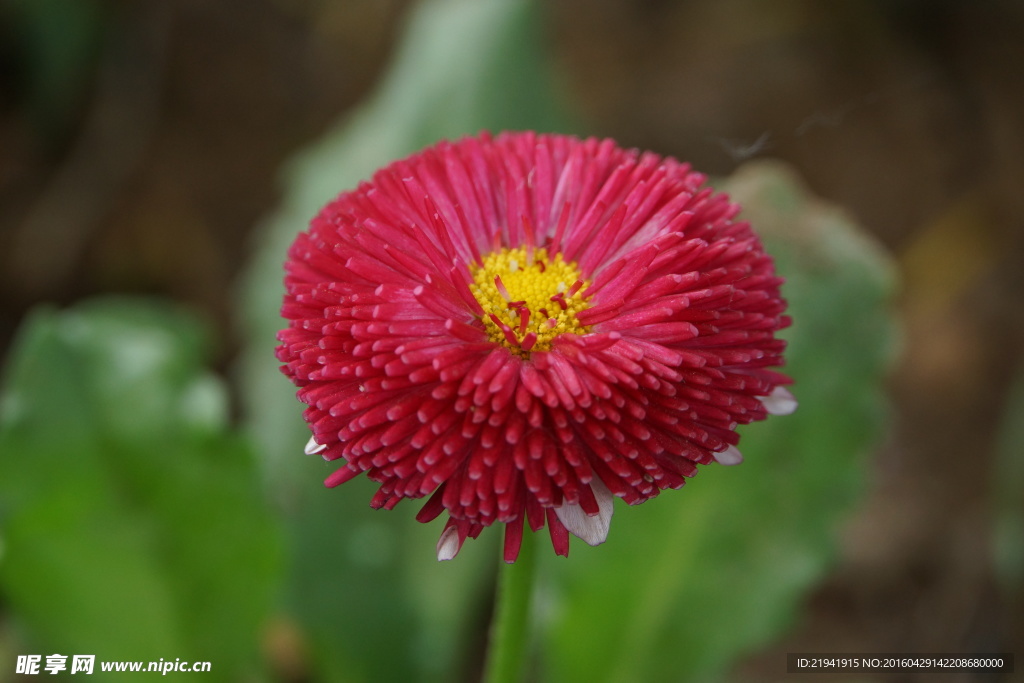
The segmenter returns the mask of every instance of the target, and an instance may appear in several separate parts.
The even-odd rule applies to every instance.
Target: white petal
[[[304,449],[304,453],[307,455],[311,455],[319,453],[326,449],[328,447],[326,445],[318,444],[315,439],[315,437],[311,437],[307,443]]]
[[[587,514],[578,504],[565,504],[555,509],[556,515],[569,532],[578,537],[590,545],[595,546],[604,542],[608,536],[613,509],[613,496],[600,479],[595,476],[590,485],[598,504],[599,510],[598,514],[592,516]]]
[[[798,403],[794,396],[784,386],[778,386],[767,396],[759,397],[768,413],[772,415],[787,415],[792,413],[797,409]]]
[[[729,445],[724,451],[717,453],[713,453],[715,460],[721,464],[728,466],[741,464],[743,462],[744,458],[741,452],[734,445]]]
[[[453,559],[458,553],[461,547],[458,530],[454,525],[446,528],[442,533],[437,544],[437,557],[438,561],[447,561]]]

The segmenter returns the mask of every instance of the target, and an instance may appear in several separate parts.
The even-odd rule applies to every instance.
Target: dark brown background
[[[782,679],[785,651],[1024,651],[1020,598],[998,593],[991,561],[990,534],[994,447],[1006,395],[1024,340],[1024,2],[744,0],[638,1],[559,0],[547,6],[550,52],[558,77],[584,132],[683,158],[707,173],[725,175],[748,157],[777,157],[793,164],[816,193],[843,206],[892,251],[901,271],[905,350],[890,380],[895,429],[872,465],[870,495],[844,531],[840,561],[826,582],[811,596],[788,640],[738,666],[738,678]],[[409,3],[397,0],[155,0],[94,3],[102,15],[92,41],[51,92],[41,86],[18,15],[5,4],[0,16],[0,346],[6,348],[23,314],[38,301],[66,303],[105,292],[153,293],[183,300],[205,314],[223,333],[218,362],[226,368],[239,341],[231,323],[235,282],[248,256],[253,226],[277,201],[281,164],[369,92],[385,66]]]

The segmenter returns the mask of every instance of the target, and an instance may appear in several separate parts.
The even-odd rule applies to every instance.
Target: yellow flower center
[[[518,356],[527,358],[530,351],[549,351],[553,339],[560,334],[585,334],[590,330],[576,319],[576,314],[589,307],[581,293],[588,287],[575,263],[563,261],[561,253],[556,253],[552,260],[544,249],[521,247],[513,249],[504,248],[483,257],[483,264],[470,267],[474,282],[469,287],[484,311],[483,320],[490,339],[505,346]]]

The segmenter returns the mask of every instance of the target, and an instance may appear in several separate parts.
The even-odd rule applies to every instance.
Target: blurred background
[[[886,390],[856,461],[858,487],[830,517],[814,566],[765,630],[693,676],[719,680],[782,680],[787,652],[1015,652],[1024,656],[1023,549],[1024,359],[1024,3],[1009,1],[863,0],[856,2],[721,0],[558,0],[525,8],[466,21],[512,21],[493,73],[525,64],[521,79],[551,79],[525,97],[520,120],[466,116],[466,126],[550,126],[675,156],[716,177],[726,177],[751,160],[778,159],[813,193],[864,229],[858,237],[899,283],[888,303],[900,330],[873,370]],[[319,493],[320,464],[275,480],[301,454],[302,438],[286,453],[249,427],[266,386],[245,370],[247,347],[275,374],[271,338],[252,339],[254,290],[279,284],[253,261],[283,262],[284,250],[271,248],[275,223],[331,195],[298,200],[316,167],[348,164],[354,129],[372,141],[366,111],[423,121],[431,87],[451,63],[400,68],[428,33],[467,47],[462,62],[494,46],[471,23],[445,32],[446,2],[425,3],[441,10],[417,15],[417,3],[395,0],[145,0],[5,0],[0,6],[0,346],[9,387],[30,386],[51,362],[31,345],[62,336],[59,309],[79,310],[96,348],[154,325],[170,337],[193,323],[200,330],[184,341],[187,385],[217,386],[201,449],[185,439],[182,452],[235,450],[235,481],[253,481],[232,508],[250,510],[233,533],[270,540],[237,552],[262,567],[258,608],[232,602],[252,625],[225,680],[382,680],[411,675],[415,680],[475,679],[488,618],[491,545],[463,563],[474,587],[446,605],[436,568],[394,568],[397,560],[431,563],[435,529],[409,528],[421,544],[405,554],[404,536],[376,530],[382,515],[411,517],[413,508],[370,516],[354,542],[385,558],[378,564],[289,531],[305,496]],[[80,646],[66,612],[42,609],[14,555],[21,533],[19,514],[75,452],[55,444],[61,455],[0,501],[0,639],[0,680],[13,679],[13,655]],[[356,606],[346,562],[357,572],[433,583],[398,599],[397,614],[417,603],[417,617],[387,619],[379,606]],[[337,526],[318,531],[327,539],[349,532],[347,505],[364,516],[370,489],[349,490],[309,503]],[[346,650],[346,628],[327,623],[355,619],[370,633],[389,633],[413,654],[382,669],[386,648]],[[81,309],[89,299],[109,295],[144,295],[174,308],[153,324],[144,313]],[[382,159],[352,162],[354,179],[431,139],[419,128],[392,145]],[[35,438],[24,429],[5,441],[4,472],[30,472],[24,449]],[[175,504],[141,495],[131,504],[158,511],[146,538],[165,539]],[[212,573],[207,584],[185,585],[180,592],[215,604],[225,592]],[[300,409],[286,385],[275,385],[295,432],[301,436]],[[569,680],[561,676],[555,647],[534,672],[539,680]],[[509,114],[518,94],[497,77],[488,83]],[[712,641],[728,639],[729,623],[694,631]],[[441,641],[422,635],[444,614]],[[452,99],[453,118],[475,105]],[[828,465],[827,443],[808,456]],[[929,680],[907,674],[858,680]],[[1011,680],[963,674],[943,680]],[[74,369],[51,381],[58,394]],[[143,658],[141,641],[124,658]],[[36,319],[35,337],[18,331]]]

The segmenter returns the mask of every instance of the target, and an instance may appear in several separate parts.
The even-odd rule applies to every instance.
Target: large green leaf
[[[248,423],[259,444],[269,486],[281,502],[288,520],[292,560],[290,606],[310,640],[319,678],[330,681],[393,680],[449,680],[472,670],[482,635],[476,606],[489,602],[490,564],[496,560],[495,539],[487,538],[466,545],[457,562],[439,565],[434,559],[440,521],[428,529],[412,520],[418,506],[408,502],[392,512],[374,512],[367,507],[374,487],[357,479],[336,491],[325,491],[319,482],[335,467],[301,454],[309,435],[292,387],[279,371],[273,357],[276,333],[284,324],[278,314],[284,292],[282,264],[289,244],[328,200],[371,176],[375,169],[440,139],[476,133],[481,130],[522,129],[551,130],[563,127],[541,52],[536,2],[521,0],[428,0],[414,7],[392,67],[373,97],[288,167],[283,205],[262,225],[260,246],[242,291],[248,341],[240,366]]]
[[[224,388],[202,366],[205,342],[199,326],[182,312],[151,302],[103,299],[67,311],[39,310],[25,322],[7,368],[0,422],[0,514],[4,550],[0,563],[0,588],[37,653],[94,654],[100,660],[203,660],[212,662],[211,680],[232,680],[259,667],[258,634],[276,593],[279,539],[265,503],[249,446],[228,431]]]
[[[738,468],[708,467],[681,492],[670,492],[640,507],[618,509],[608,543],[598,549],[576,548],[571,561],[547,561],[551,599],[544,617],[546,681],[675,681],[716,680],[735,658],[779,635],[788,624],[802,595],[822,574],[834,550],[834,533],[861,489],[864,459],[880,436],[886,403],[880,393],[880,380],[894,349],[894,329],[887,303],[893,288],[893,271],[887,258],[841,213],[812,199],[783,167],[759,162],[741,169],[723,188],[745,207],[744,215],[763,236],[788,284],[784,288],[795,324],[786,332],[788,367],[800,405],[797,413],[746,427],[740,447],[747,460]]]

